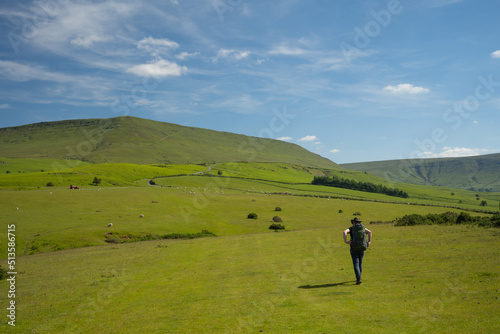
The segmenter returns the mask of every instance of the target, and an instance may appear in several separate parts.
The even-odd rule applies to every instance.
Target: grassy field
[[[207,171],[207,166],[100,164],[70,168],[68,172],[81,173],[87,178],[97,175],[120,179],[124,187],[84,185],[81,190],[70,190],[67,186],[44,187],[34,190],[0,190],[0,204],[3,216],[0,233],[0,254],[7,254],[7,225],[16,225],[16,327],[7,325],[9,281],[0,280],[0,306],[5,313],[0,332],[25,333],[297,333],[340,333],[344,332],[389,333],[496,333],[500,331],[500,263],[499,230],[472,226],[432,226],[396,227],[389,223],[369,225],[371,221],[390,221],[409,213],[427,214],[461,210],[447,207],[461,199],[464,207],[481,210],[474,192],[436,188],[407,185],[413,206],[388,196],[306,184],[312,170],[291,165],[271,164],[216,165],[209,173],[222,172],[222,177],[184,176],[164,176]],[[356,286],[349,251],[342,238],[342,231],[349,226],[355,212],[373,232],[375,241],[365,255],[363,284]],[[159,240],[110,244],[105,242],[108,233],[120,236],[143,236],[148,234],[197,233],[203,230],[214,232],[217,237],[182,240]],[[498,209],[499,193],[480,194],[488,201],[487,209]],[[274,216],[282,217],[285,232],[273,232],[268,229]],[[149,185],[147,180],[155,176],[156,187]],[[1,255],[0,264],[6,268],[6,255]],[[256,213],[259,219],[247,219],[248,213]]]
[[[156,241],[83,248],[21,257],[17,289],[20,293],[16,333],[139,333],[258,333],[337,333],[341,332],[394,333],[475,333],[496,333],[500,328],[498,292],[499,266],[498,232],[479,228],[468,228],[463,226],[398,228],[388,225],[370,226],[374,234],[374,243],[365,256],[364,281],[361,286],[355,286],[348,251],[340,236],[345,224],[336,222],[325,228],[314,228],[278,233],[268,232],[181,241]],[[4,292],[7,288],[6,281],[1,281],[0,287]]]

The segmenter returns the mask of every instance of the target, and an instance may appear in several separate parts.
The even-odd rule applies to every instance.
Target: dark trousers
[[[361,279],[362,269],[362,262],[364,254],[364,251],[358,252],[360,251],[353,251],[352,249],[350,250],[353,263],[354,270],[356,277],[357,280]]]

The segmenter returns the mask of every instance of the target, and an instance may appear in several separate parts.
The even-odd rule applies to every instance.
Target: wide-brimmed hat
[[[350,221],[353,223],[361,223],[362,221],[357,217],[356,217]]]

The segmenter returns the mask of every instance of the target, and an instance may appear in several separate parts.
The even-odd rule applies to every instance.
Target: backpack
[[[365,227],[361,224],[354,224],[353,226],[349,228],[352,242],[351,245],[352,250],[357,251],[364,251],[368,248],[368,244],[365,232]]]

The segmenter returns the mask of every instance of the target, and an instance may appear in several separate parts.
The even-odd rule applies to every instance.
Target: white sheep
[[[108,227],[108,228],[113,226],[113,223],[109,223],[107,227]]]

